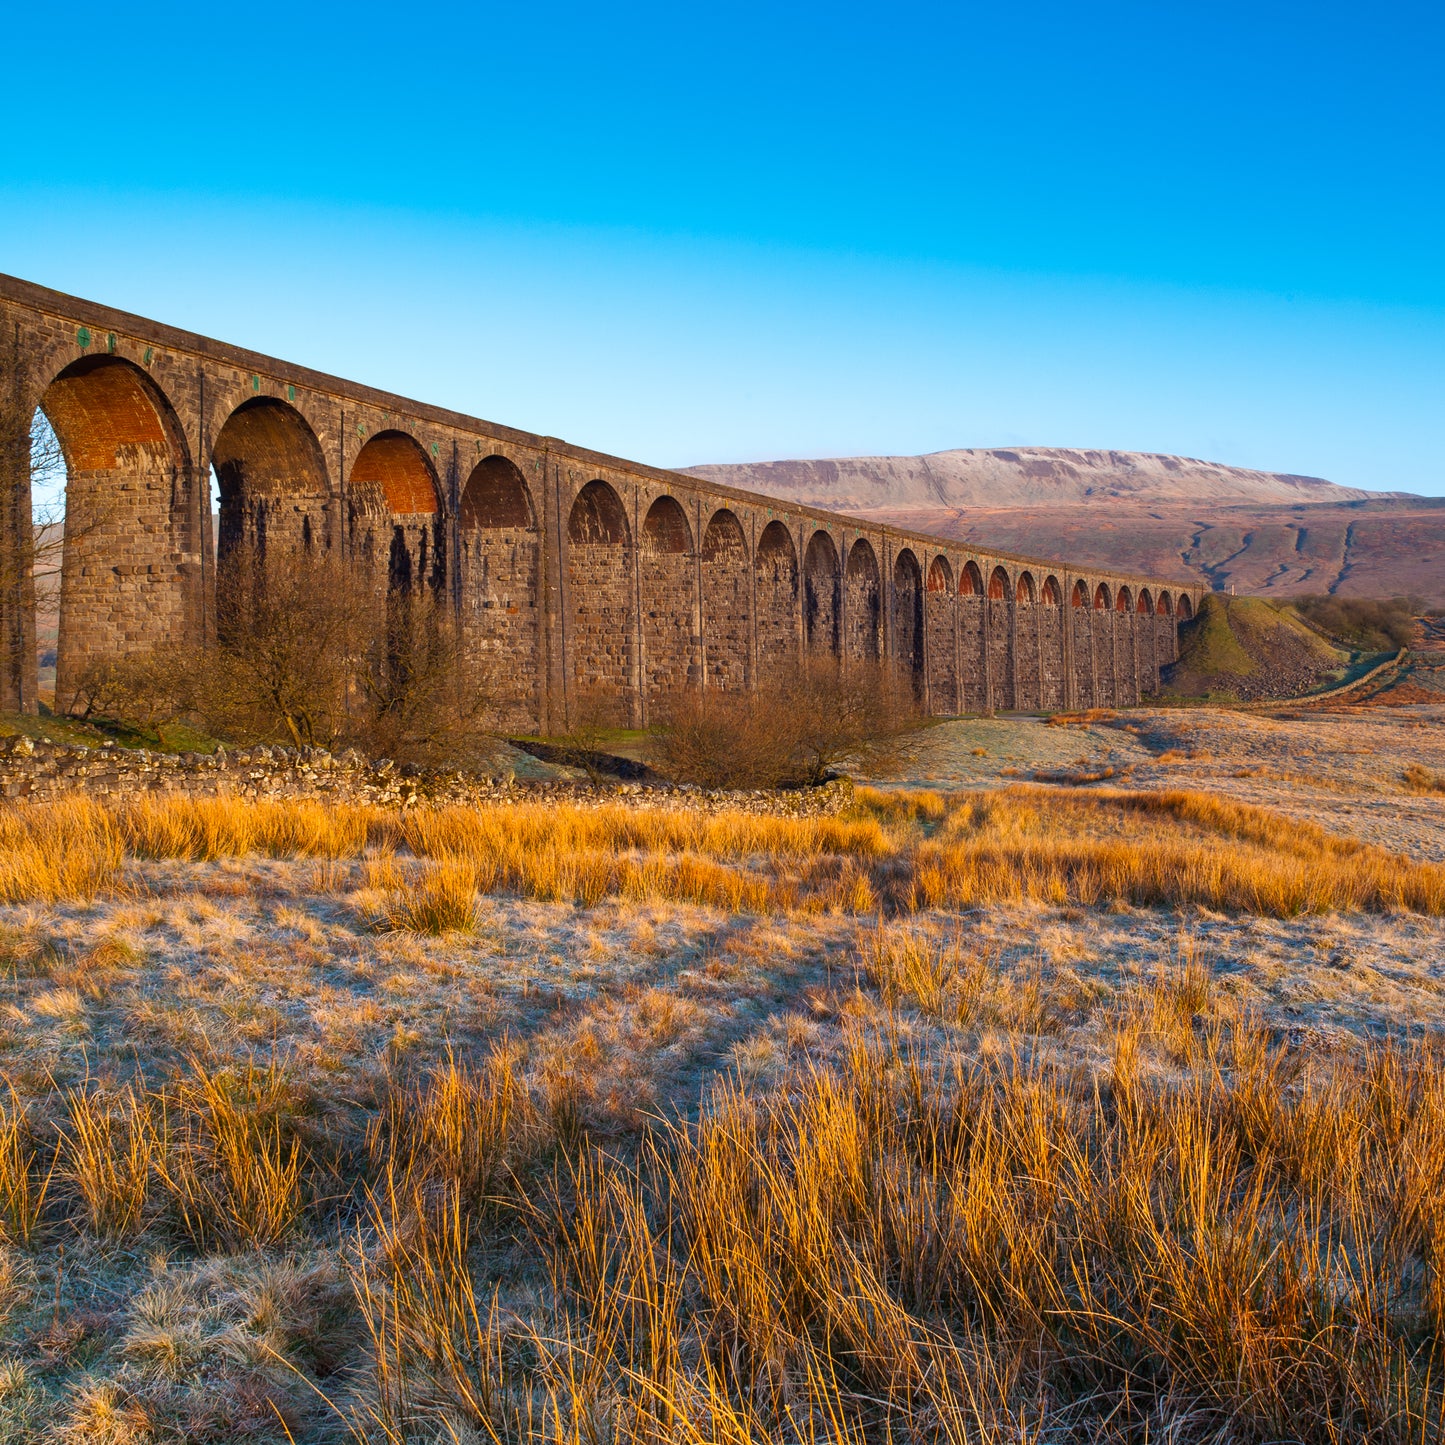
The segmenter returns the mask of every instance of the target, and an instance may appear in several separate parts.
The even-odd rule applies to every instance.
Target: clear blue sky
[[[427,400],[659,464],[1035,443],[1178,452],[1363,485],[1445,494],[1445,10],[1439,2],[1390,4],[651,5],[231,7],[81,3],[11,8],[0,110],[0,269]]]

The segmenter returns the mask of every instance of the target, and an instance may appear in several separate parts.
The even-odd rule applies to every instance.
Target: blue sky
[[[1438,5],[781,5],[315,6],[268,11],[81,3],[6,17],[15,54],[0,95],[0,269],[407,394],[659,464],[1035,443],[1178,452],[1368,486],[1445,493],[1445,9]]]

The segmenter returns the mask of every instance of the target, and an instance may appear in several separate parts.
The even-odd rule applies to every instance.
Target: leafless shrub
[[[850,663],[843,671],[824,659],[803,665],[794,676],[770,683],[752,694],[688,693],[674,700],[664,723],[654,731],[653,746],[657,765],[672,778],[710,788],[774,788],[819,784],[843,764],[865,765],[876,774],[903,760],[924,720],[907,680],[887,665]]]
[[[94,665],[85,675],[76,699],[76,712],[157,727],[186,718],[227,741],[336,748],[349,746],[402,763],[467,766],[483,762],[496,746],[490,727],[493,691],[485,671],[464,645],[459,624],[444,600],[427,590],[401,597],[380,598],[358,573],[328,552],[263,566],[254,555],[233,556],[217,595],[218,640],[208,647],[166,648]]]

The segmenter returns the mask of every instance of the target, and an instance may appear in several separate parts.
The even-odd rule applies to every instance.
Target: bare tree
[[[830,659],[806,661],[793,676],[770,682],[755,693],[690,692],[673,700],[664,724],[654,730],[653,751],[658,767],[677,780],[714,788],[764,788],[819,784],[841,766],[865,767],[873,773],[888,771],[905,762],[923,720],[908,679],[886,664],[852,662],[842,670]]]

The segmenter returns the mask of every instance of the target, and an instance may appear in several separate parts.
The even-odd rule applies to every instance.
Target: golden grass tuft
[[[1428,1048],[1382,1045],[1316,1067],[1285,1056],[1245,1021],[1219,1028],[1191,1018],[1197,1067],[1184,1085],[1152,1081],[1140,1064],[1157,1018],[1172,1032],[1189,1009],[1210,1002],[1187,955],[1121,1030],[1112,1073],[1097,1086],[1062,1069],[1004,1061],[941,1072],[908,1053],[855,1034],[839,1068],[805,1070],[769,1097],[720,1085],[695,1126],[666,1126],[632,1160],[582,1151],[532,1212],[532,1232],[548,1263],[546,1304],[530,1314],[506,1309],[469,1266],[470,1213],[456,1191],[437,1196],[426,1216],[377,1210],[378,1249],[354,1255],[354,1276],[375,1370],[362,1415],[368,1436],[401,1443],[437,1410],[482,1439],[578,1439],[600,1415],[615,1441],[867,1440],[993,1442],[1057,1438],[1437,1440],[1444,1419],[1439,1191],[1445,1180],[1445,1058]]]
[[[63,1168],[65,1177],[79,1195],[88,1229],[104,1239],[130,1238],[142,1231],[153,1175],[166,1147],[152,1116],[151,1099],[142,1088],[132,1085],[116,1090],[82,1087],[65,1092],[67,1120],[61,1127]]]
[[[404,931],[434,936],[474,932],[478,921],[476,870],[465,863],[442,861],[433,863],[386,892],[379,910],[373,920],[375,927],[390,931]]]
[[[861,790],[844,816],[807,818],[604,806],[514,804],[398,810],[306,804],[158,799],[108,811],[95,804],[58,803],[0,813],[0,898],[51,900],[92,898],[104,887],[117,887],[126,856],[205,859],[254,853],[321,860],[368,859],[369,886],[394,892],[382,910],[393,926],[423,932],[470,927],[466,892],[496,892],[591,906],[605,899],[693,903],[734,912],[872,912],[1030,901],[1052,904],[1187,904],[1279,916],[1336,910],[1445,912],[1445,867],[1399,856],[1274,813],[1200,792],[1016,786],[1005,790],[950,794]],[[434,864],[414,877],[398,863],[398,848]]]

